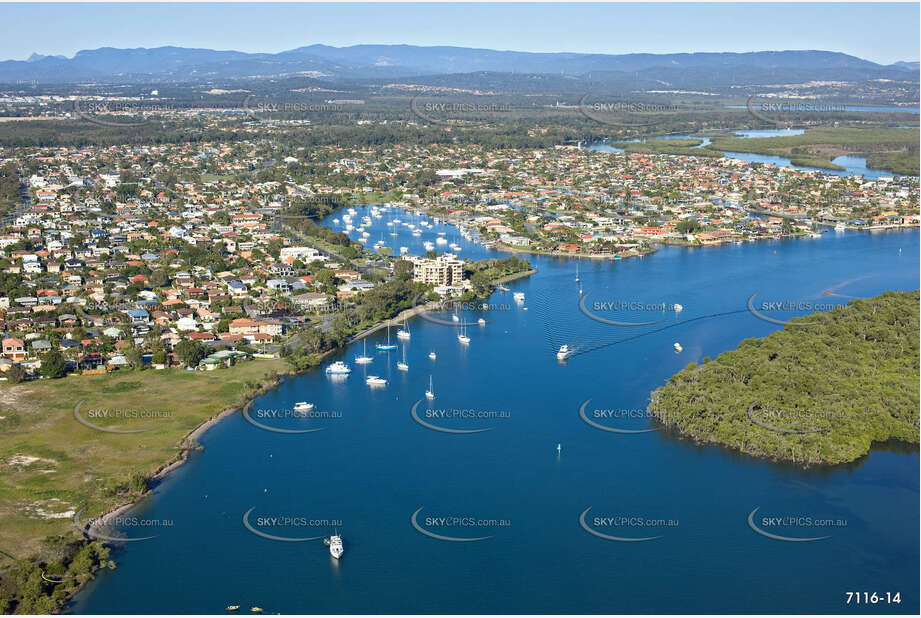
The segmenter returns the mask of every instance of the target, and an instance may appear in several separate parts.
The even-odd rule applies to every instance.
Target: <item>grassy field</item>
[[[918,153],[918,131],[914,129],[896,129],[877,127],[856,128],[852,127],[810,128],[800,135],[764,138],[743,138],[730,135],[715,135],[709,148],[722,151],[751,153],[789,157],[794,164],[831,169],[842,169],[830,161],[840,155],[857,155],[869,157],[868,164],[898,173],[915,175],[919,174]],[[891,168],[883,164],[892,164]]]
[[[148,477],[180,454],[184,437],[200,424],[223,410],[239,406],[262,385],[273,382],[276,375],[289,369],[283,360],[257,360],[210,372],[186,372],[180,369],[138,372],[122,371],[107,375],[71,377],[0,386],[0,518],[0,572],[10,563],[5,554],[25,559],[39,548],[41,540],[51,535],[80,536],[73,523],[73,512],[86,505],[83,521],[129,501],[140,493],[136,479]],[[86,427],[74,418],[74,407],[81,401],[81,416],[94,424],[108,428],[148,430],[141,433],[110,433]],[[133,410],[145,418],[112,417],[116,410]],[[109,411],[109,418],[98,418],[100,409]]]

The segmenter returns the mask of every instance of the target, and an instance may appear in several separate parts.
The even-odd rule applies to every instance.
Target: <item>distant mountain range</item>
[[[360,45],[339,48],[323,45],[312,45],[274,54],[173,47],[124,49],[106,48],[80,51],[72,58],[34,54],[26,61],[0,61],[0,83],[37,82],[45,84],[93,82],[98,83],[201,83],[218,80],[273,78],[303,76],[337,80],[378,80],[481,72],[496,73],[542,74],[586,78],[599,82],[627,80],[630,76],[671,84],[688,84],[687,76],[693,76],[693,83],[734,80],[738,84],[783,83],[788,80],[850,80],[883,79],[919,81],[919,62],[904,62],[882,65],[842,53],[823,51],[768,51],[743,53],[631,54],[536,53],[453,47],[425,47],[406,45]]]

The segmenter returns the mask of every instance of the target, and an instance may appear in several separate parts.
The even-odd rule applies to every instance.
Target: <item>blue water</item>
[[[270,613],[874,613],[918,611],[918,452],[911,449],[879,449],[853,465],[809,470],[755,459],[717,447],[700,447],[659,431],[628,435],[597,430],[580,419],[578,406],[591,397],[590,409],[644,410],[650,392],[687,364],[736,347],[743,339],[768,335],[779,326],[756,318],[745,309],[747,299],[843,302],[851,297],[919,287],[918,232],[828,233],[817,239],[774,241],[698,249],[667,247],[645,258],[600,262],[529,256],[539,273],[491,296],[492,309],[461,312],[465,323],[483,315],[487,324],[467,326],[470,346],[459,345],[456,328],[420,318],[409,321],[412,338],[406,347],[409,373],[394,368],[403,351],[372,353],[386,333],[378,333],[367,342],[375,360],[338,382],[317,371],[291,379],[255,401],[253,414],[306,401],[343,416],[324,420],[265,420],[279,428],[325,428],[312,434],[286,435],[258,429],[237,413],[221,422],[200,439],[206,449],[168,478],[138,510],[138,517],[173,520],[155,539],[129,544],[113,553],[119,569],[103,573],[79,596],[70,611],[89,613],[219,613],[227,604],[258,605]],[[341,521],[346,553],[338,564],[319,541],[279,542],[260,537],[243,528],[242,515],[252,507],[252,517],[300,517]],[[784,542],[755,534],[745,519],[757,506],[763,514],[846,519],[821,542]],[[683,312],[625,311],[618,319],[657,322],[654,327],[614,326],[591,320],[577,308],[580,290],[594,300],[682,303]],[[410,408],[421,399],[420,415],[430,407],[507,413],[505,417],[428,421],[452,429],[493,428],[477,434],[448,434],[425,428],[413,420]],[[845,592],[901,592],[901,605],[846,606]],[[677,520],[677,526],[595,526],[594,516]],[[256,528],[278,536],[305,537],[331,534],[330,526],[270,526]],[[589,525],[602,533],[628,537],[662,536],[647,542],[616,542],[587,533],[578,518],[590,506]],[[419,526],[447,537],[493,537],[477,542],[444,542],[416,531],[409,520],[420,507]],[[445,527],[426,517],[470,517],[495,521],[482,525]],[[652,428],[645,418],[600,421],[621,428]],[[390,379],[386,388],[370,389],[362,379],[370,373]],[[565,342],[577,353],[563,364],[553,354]],[[362,347],[355,343],[336,357],[351,363]],[[436,397],[430,406],[422,398],[432,375]],[[795,527],[770,531],[789,536],[813,536]],[[512,301],[515,290],[526,293],[522,305]]]
[[[793,164],[790,158],[772,155],[727,151],[723,153],[728,157],[748,162],[772,165],[779,167],[789,167],[800,170],[817,172],[842,176],[860,175],[869,179],[877,179],[883,176],[892,176],[893,172],[867,167],[866,158],[850,155],[839,156],[831,161],[835,164],[845,168],[844,170],[831,170]],[[804,129],[761,129],[759,130],[740,130],[731,132],[743,138],[754,138],[781,137],[799,135],[804,133]],[[697,137],[689,135],[671,135],[648,138],[652,140],[687,139],[702,139],[702,143],[693,148],[700,148],[708,145],[713,141],[708,137]],[[623,149],[617,148],[605,143],[597,143],[590,146],[589,149],[607,152],[624,153]],[[635,138],[627,141],[645,142],[647,138]]]
[[[455,226],[443,222],[435,223],[435,219],[426,215],[415,214],[395,207],[379,207],[380,218],[372,217],[372,206],[356,206],[351,224],[357,229],[346,231],[346,222],[341,218],[345,211],[341,211],[324,219],[321,223],[330,227],[335,231],[347,233],[352,240],[358,242],[361,237],[362,218],[366,216],[371,217],[371,224],[362,228],[369,233],[365,247],[371,250],[380,240],[384,243],[377,251],[387,248],[394,257],[400,254],[400,247],[406,247],[409,254],[418,256],[425,253],[424,242],[429,241],[435,245],[433,250],[439,253],[452,252],[461,257],[477,260],[487,257],[504,257],[498,252],[485,249],[477,243],[466,240]],[[424,232],[419,238],[412,235],[412,230],[405,224],[412,224]],[[419,226],[421,221],[429,222],[433,227],[427,228]],[[445,240],[445,244],[438,244],[437,239],[440,234]],[[460,247],[460,251],[449,247],[452,243]]]

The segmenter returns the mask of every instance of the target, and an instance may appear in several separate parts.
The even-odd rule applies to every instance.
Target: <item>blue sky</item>
[[[919,59],[919,3],[875,4],[537,4],[208,4],[0,4],[0,59],[25,59],[33,52],[71,56],[78,50],[102,47],[154,47],[166,45],[247,51],[277,52],[315,43],[341,46],[365,43],[402,43],[420,45],[448,45],[543,52],[562,51],[602,53],[784,50],[789,49],[817,49],[843,52],[881,63]]]

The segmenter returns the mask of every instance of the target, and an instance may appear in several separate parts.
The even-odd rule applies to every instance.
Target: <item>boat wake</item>
[[[563,345],[568,346],[564,360],[635,340],[700,321],[748,313],[748,308],[742,308],[696,316],[687,315],[682,306],[676,302],[663,301],[661,310],[637,310],[634,305],[625,302],[626,308],[618,311],[606,311],[605,299],[624,295],[601,289],[593,293],[586,290],[573,289],[568,279],[549,282],[547,293],[538,295],[532,293],[531,303],[542,322],[549,351],[559,358],[558,352]],[[589,294],[602,303],[603,310],[591,309],[598,306],[585,302]]]

